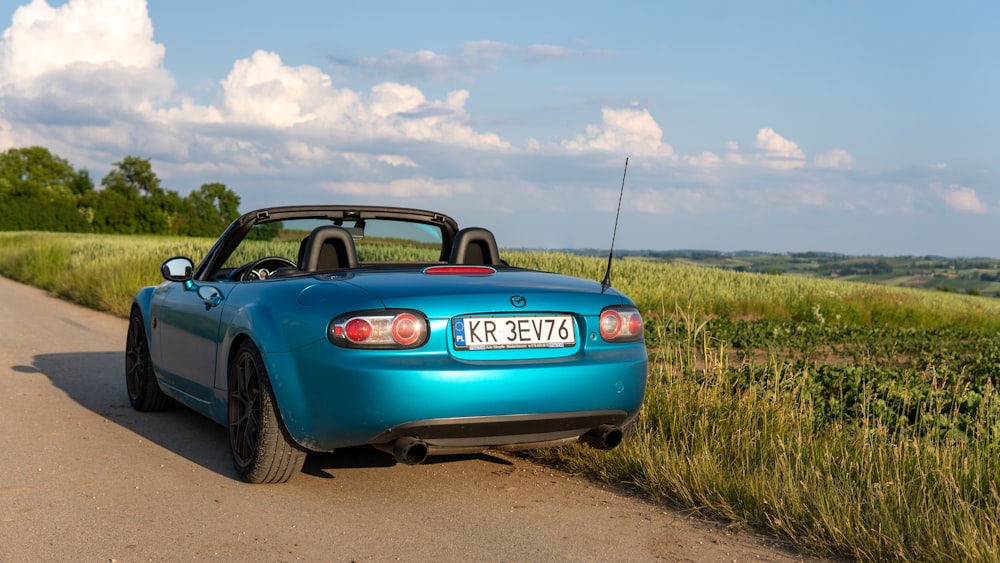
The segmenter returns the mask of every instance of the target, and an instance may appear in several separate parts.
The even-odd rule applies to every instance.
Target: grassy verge
[[[848,556],[865,561],[996,561],[1000,555],[1000,471],[998,439],[1000,435],[1000,403],[992,390],[983,398],[969,438],[915,433],[904,428],[888,426],[874,408],[863,406],[856,419],[818,423],[822,418],[807,390],[814,387],[810,372],[776,361],[767,366],[774,381],[787,381],[786,391],[756,385],[744,387],[735,386],[722,354],[704,356],[706,368],[696,376],[675,372],[674,366],[659,364],[653,370],[646,401],[633,440],[610,452],[598,452],[577,446],[536,452],[535,457],[569,471],[594,474],[607,481],[627,483],[648,495],[702,515],[771,532],[808,553],[821,556]],[[934,405],[914,400],[915,417],[940,417]],[[879,393],[871,386],[861,388],[861,405],[877,405]]]
[[[160,283],[159,266],[165,258],[177,255],[203,256],[213,244],[213,240],[181,237],[159,237],[23,232],[0,233],[0,274],[47,290],[58,296],[95,309],[106,311],[123,318],[128,315],[132,297],[140,287]]]
[[[613,482],[624,482],[653,497],[699,514],[774,533],[809,553],[869,560],[1000,561],[1000,405],[994,385],[1000,358],[1000,346],[993,340],[1000,326],[1000,300],[787,276],[767,276],[632,259],[615,262],[613,284],[633,298],[646,315],[651,382],[635,437],[610,453],[572,447],[537,452],[538,459]],[[199,257],[210,247],[212,240],[0,232],[0,272],[91,307],[126,316],[131,296],[140,286],[159,283],[158,265],[166,257],[181,254]],[[605,261],[554,253],[504,253],[513,264],[600,280]]]

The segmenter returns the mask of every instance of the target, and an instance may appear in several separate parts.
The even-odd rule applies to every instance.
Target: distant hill
[[[1000,298],[1000,257],[949,257],[934,255],[912,256],[883,256],[871,255],[857,256],[821,251],[776,253],[748,250],[728,252],[699,249],[653,250],[615,250],[615,258],[655,260],[693,264],[744,272],[754,272],[775,275],[796,275],[838,279],[850,281],[963,293]],[[588,248],[559,250],[568,254],[603,257],[607,256],[609,250]]]

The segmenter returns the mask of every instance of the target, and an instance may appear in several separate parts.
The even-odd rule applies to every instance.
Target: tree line
[[[0,231],[21,230],[130,234],[167,234],[193,236],[216,236],[231,222],[239,216],[240,197],[221,183],[206,183],[182,198],[177,192],[163,188],[148,159],[126,155],[100,182],[100,189],[96,188],[86,168],[77,170],[66,160],[40,146],[10,149],[0,154]]]

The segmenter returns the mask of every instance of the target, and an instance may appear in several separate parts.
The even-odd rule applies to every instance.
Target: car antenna
[[[622,181],[613,232],[607,267],[605,275],[601,283],[603,287],[607,288],[611,286],[610,278],[613,255],[614,244],[615,240],[622,199],[625,183],[625,177],[627,173],[628,157],[626,157]]]

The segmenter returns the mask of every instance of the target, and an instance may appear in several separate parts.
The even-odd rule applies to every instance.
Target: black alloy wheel
[[[149,346],[142,317],[137,309],[132,309],[126,341],[125,362],[125,377],[127,390],[130,402],[134,409],[140,411],[156,411],[168,409],[173,405],[173,400],[162,392],[156,380],[152,367],[152,363]]]
[[[251,341],[246,341],[239,347],[232,365],[229,380],[228,419],[228,431],[231,453],[234,465],[241,478],[250,483],[279,483],[287,481],[301,470],[307,453],[291,440],[278,417],[273,394],[266,370],[257,347]]]

